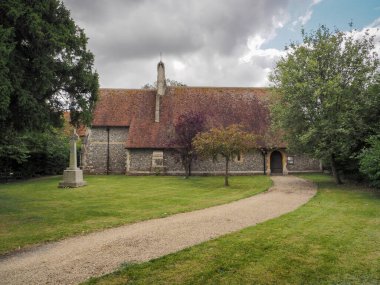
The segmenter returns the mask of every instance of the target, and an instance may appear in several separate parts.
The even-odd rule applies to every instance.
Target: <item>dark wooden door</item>
[[[270,162],[271,168],[271,173],[283,173],[282,160],[282,156],[280,152],[278,151],[273,151],[271,155],[271,164]]]

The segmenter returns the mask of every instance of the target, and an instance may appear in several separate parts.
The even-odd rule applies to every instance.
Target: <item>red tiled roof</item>
[[[135,90],[129,89],[101,89],[99,102],[96,107],[92,126],[129,126],[129,132],[128,139],[126,143],[126,148],[168,148],[174,134],[174,126],[179,116],[190,111],[202,112],[206,115],[209,126],[227,126],[231,124],[241,124],[248,130],[258,135],[265,135],[269,125],[269,113],[267,105],[268,89],[262,88],[241,88],[207,87],[168,87],[166,95],[161,97],[160,112],[160,122],[156,123],[154,119],[156,90],[142,89]]]
[[[155,90],[145,89],[100,89],[99,96],[99,101],[98,101],[94,112],[92,126],[130,126],[133,118],[142,118],[147,119],[148,115],[154,121],[155,96],[156,92]]]

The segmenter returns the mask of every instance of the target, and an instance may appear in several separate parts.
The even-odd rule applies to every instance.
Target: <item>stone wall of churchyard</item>
[[[294,163],[293,165],[287,163],[287,168],[289,172],[293,172],[314,171],[321,171],[320,166],[320,161],[315,159],[313,159],[306,155],[302,154],[288,154],[288,157],[293,157]]]
[[[106,127],[95,127],[90,129],[84,148],[83,161],[83,168],[86,173],[107,173],[107,162],[108,136]],[[127,150],[125,149],[125,145],[128,135],[128,128],[124,127],[109,127],[109,173],[126,173],[126,166]]]

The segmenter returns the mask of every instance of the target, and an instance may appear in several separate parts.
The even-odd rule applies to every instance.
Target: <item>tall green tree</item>
[[[287,55],[280,59],[270,77],[275,94],[271,110],[274,125],[285,132],[287,141],[291,149],[309,154],[315,158],[322,159],[330,163],[333,175],[337,183],[341,183],[339,172],[339,162],[346,161],[363,141],[363,136],[367,136],[375,131],[366,114],[376,102],[373,97],[378,95],[368,92],[368,87],[373,84],[379,63],[378,55],[374,51],[374,38],[366,34],[360,37],[356,32],[346,33],[336,30],[332,31],[321,25],[317,30],[310,33],[302,32],[303,44],[291,43],[287,50]]]
[[[98,75],[94,69],[94,56],[87,48],[87,39],[83,30],[78,27],[61,1],[55,0],[36,1],[22,0],[1,0],[0,5],[0,132],[5,135],[0,137],[0,153],[5,153],[1,149],[10,143],[10,138],[19,137],[13,141],[17,149],[17,142],[25,132],[43,132],[48,129],[61,126],[63,122],[63,111],[67,110],[71,111],[71,121],[74,125],[90,123],[92,110],[97,99],[98,89]],[[21,148],[14,152],[19,153]],[[20,155],[20,159],[26,158]]]
[[[212,158],[215,162],[220,155],[225,159],[225,186],[229,186],[229,162],[235,157],[252,149],[256,146],[256,138],[250,133],[244,131],[240,125],[231,125],[225,128],[214,128],[207,132],[198,133],[193,140],[193,144],[197,153],[206,158]]]

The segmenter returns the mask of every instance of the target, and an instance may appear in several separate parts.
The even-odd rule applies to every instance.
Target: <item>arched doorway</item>
[[[281,152],[277,151],[273,151],[271,154],[270,163],[271,173],[276,174],[281,174],[283,173],[282,156]]]

